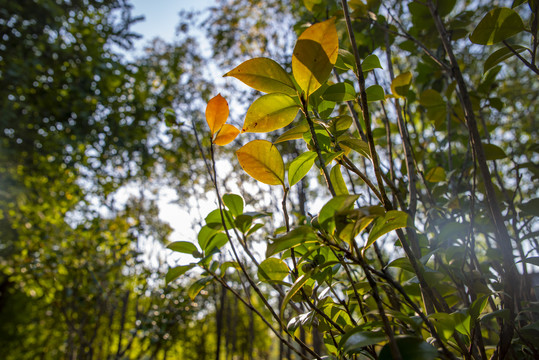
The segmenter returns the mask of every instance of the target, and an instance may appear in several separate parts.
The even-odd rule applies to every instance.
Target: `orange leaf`
[[[219,94],[208,102],[205,113],[207,122],[209,126],[212,138],[216,132],[220,130],[225,123],[228,117],[229,113],[229,109],[228,104],[225,98],[224,98]]]
[[[235,127],[232,125],[228,124],[224,124],[221,128],[214,140],[213,143],[217,145],[222,146],[226,145],[233,141],[238,135],[240,131],[240,130]]]

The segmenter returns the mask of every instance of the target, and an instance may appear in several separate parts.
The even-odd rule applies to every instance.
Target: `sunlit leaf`
[[[232,70],[226,73],[224,76],[231,76],[236,78],[251,87],[262,92],[269,93],[284,93],[292,96],[296,95],[296,91],[294,85],[286,71],[276,62],[271,59],[261,57],[248,60],[244,62]]]
[[[286,141],[299,139],[303,138],[304,133],[308,131],[309,129],[308,123],[306,121],[302,122],[298,125],[290,129],[285,132],[275,140],[275,144]]]
[[[286,295],[281,305],[281,317],[284,315],[286,306],[290,301],[295,294],[303,287],[310,278],[310,274],[304,274],[297,278],[292,287],[286,294]]]
[[[270,132],[284,127],[292,122],[297,114],[299,109],[298,104],[289,96],[285,94],[275,93],[265,95],[259,98],[252,103],[247,112],[244,124],[242,129],[242,133],[247,132],[259,133]]]
[[[188,264],[190,265],[179,266],[173,267],[175,268],[170,268],[167,272],[165,279],[167,285],[191,269],[196,265],[194,264]]]
[[[231,142],[237,137],[240,132],[237,128],[232,125],[228,124],[224,124],[219,131],[217,135],[213,141],[213,143],[217,145],[222,146],[226,145]]]
[[[394,96],[402,98],[406,97],[407,94],[411,83],[412,77],[412,73],[408,71],[401,74],[394,78],[391,85],[391,89]]]
[[[355,201],[359,198],[359,195],[340,195],[334,197],[327,202],[322,208],[318,217],[318,221],[321,227],[331,232],[335,222],[334,218],[337,213],[341,211],[350,209],[354,205]]]
[[[167,245],[167,248],[173,251],[192,255],[195,251],[198,251],[197,247],[192,243],[191,242],[183,241],[177,241],[171,243]]]
[[[205,286],[211,282],[213,278],[211,277],[206,277],[199,279],[192,284],[191,285],[188,289],[188,295],[192,301],[196,298],[196,297]]]
[[[294,185],[302,179],[309,171],[312,167],[314,163],[317,156],[316,152],[312,151],[308,151],[300,155],[290,163],[289,170],[289,182],[290,186]]]
[[[228,118],[229,114],[229,109],[228,104],[225,98],[219,94],[208,102],[205,113],[207,123],[210,129],[211,136],[213,137],[214,134],[222,128]]]
[[[348,137],[341,137],[343,138],[339,138],[339,144],[343,146],[351,149],[368,158],[370,158],[370,150],[368,144],[364,141],[356,138]]]
[[[245,145],[236,152],[240,165],[250,176],[263,183],[271,185],[284,185],[284,178],[285,172],[283,160],[278,150],[271,142],[264,140],[253,140]]]
[[[331,182],[333,185],[336,195],[349,195],[348,189],[342,175],[341,170],[341,165],[337,164],[331,169],[330,174],[330,178]]]
[[[258,268],[258,278],[262,281],[281,281],[289,275],[289,269],[285,262],[280,259],[274,258],[268,258],[261,262]]]
[[[293,52],[292,65],[292,69],[295,80],[299,86],[308,96],[321,86],[328,78],[337,59],[338,53],[338,36],[335,25],[335,17],[323,22],[315,24],[310,27],[301,34],[297,41]]]
[[[368,240],[365,249],[366,249],[379,238],[384,235],[396,229],[402,228],[407,226],[408,219],[408,215],[406,212],[395,210],[389,210],[385,215],[378,218],[375,222],[369,234]]]
[[[269,257],[283,251],[305,243],[310,243],[318,241],[318,238],[314,231],[312,227],[308,226],[299,226],[282,236],[274,239],[272,243],[268,244],[266,252],[266,257]]]
[[[511,9],[507,8],[495,8],[486,14],[474,30],[470,36],[470,40],[474,43],[482,45],[491,45],[502,41],[519,33],[525,29],[523,22],[518,13]]]
[[[426,181],[434,183],[444,181],[446,180],[446,174],[444,168],[438,166],[433,168],[425,175],[425,179]]]
[[[240,195],[234,194],[224,194],[222,197],[223,202],[234,216],[237,216],[243,213],[244,204],[244,200],[243,199]]]

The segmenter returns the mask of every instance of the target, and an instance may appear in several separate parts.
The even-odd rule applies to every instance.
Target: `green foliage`
[[[238,162],[246,173],[261,183],[283,186],[282,225],[277,217],[261,219],[273,235],[247,231],[252,219],[239,211],[221,218],[233,258],[235,271],[258,296],[258,304],[245,304],[267,324],[271,331],[296,353],[319,359],[324,355],[336,359],[533,358],[538,350],[532,341],[535,314],[523,309],[536,300],[529,281],[537,252],[535,207],[537,174],[536,151],[531,149],[538,130],[529,123],[537,107],[536,49],[537,3],[528,1],[530,12],[516,2],[510,10],[486,2],[430,1],[389,4],[382,1],[304,2],[307,12],[294,9],[299,29],[289,65],[282,62],[283,57],[250,59],[227,73],[256,90],[271,93],[254,100],[245,117],[244,132],[266,133],[266,139],[252,140],[236,151]],[[225,286],[225,274],[200,261],[201,269]],[[296,337],[307,330],[322,335],[323,341]],[[259,193],[245,202],[246,207],[265,201],[265,194]],[[501,43],[505,46],[488,55],[489,49],[472,45]],[[258,239],[267,244],[264,256],[250,245]],[[281,330],[296,343],[295,347],[281,337]],[[508,40],[529,43],[529,47],[509,44]],[[217,197],[223,184],[214,182]],[[241,288],[232,291],[241,300]],[[221,257],[212,264],[226,264]],[[309,171],[315,166],[320,177]],[[252,280],[254,271],[261,282]],[[288,167],[288,187],[284,178]]]

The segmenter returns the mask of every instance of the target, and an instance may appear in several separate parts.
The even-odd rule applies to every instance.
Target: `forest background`
[[[539,6],[537,1],[366,1],[220,0],[204,11],[178,13],[175,37],[170,40],[155,39],[135,53],[132,26],[138,21],[128,0],[23,0],[3,2],[0,11],[0,357],[7,359],[145,359],[422,358],[538,358],[539,325],[535,274],[539,265],[537,183],[539,175],[537,138],[539,85],[537,60]],[[163,202],[180,205],[190,218],[178,214],[173,225],[163,220]],[[190,227],[181,234],[192,238],[175,238],[171,225]]]

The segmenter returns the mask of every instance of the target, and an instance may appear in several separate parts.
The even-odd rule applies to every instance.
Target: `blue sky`
[[[201,10],[215,4],[215,0],[131,0],[130,2],[134,5],[133,16],[144,15],[146,19],[132,26],[132,30],[143,35],[143,39],[137,44],[137,48],[140,48],[140,43],[144,44],[149,40],[155,37],[161,37],[162,39],[170,41],[174,38],[175,28],[179,21],[179,17],[178,13],[183,9],[188,10]]]

